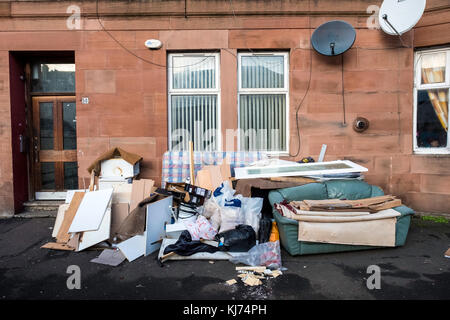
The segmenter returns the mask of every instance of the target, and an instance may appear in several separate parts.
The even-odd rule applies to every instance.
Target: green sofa
[[[358,180],[334,180],[320,183],[312,183],[300,186],[275,190],[269,192],[269,199],[279,231],[281,244],[287,250],[290,255],[299,255],[314,254],[372,249],[381,247],[320,243],[312,242],[298,241],[298,221],[284,217],[274,208],[274,204],[284,201],[318,200],[331,199],[344,199],[353,200],[381,196],[385,194],[379,187],[367,184],[366,182]],[[403,205],[393,208],[402,214],[397,218],[396,229],[396,246],[403,246],[406,240],[412,216],[415,211]]]

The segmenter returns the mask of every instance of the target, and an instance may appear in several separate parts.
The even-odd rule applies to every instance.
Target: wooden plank
[[[40,151],[39,152],[39,156],[40,162],[76,162],[77,160],[77,150],[42,150]]]
[[[67,245],[67,244],[62,243],[50,242],[40,247],[43,248],[57,250],[62,250],[73,251],[76,249]]]
[[[70,240],[70,236],[68,232],[70,225],[71,225],[74,218],[79,207],[84,196],[84,192],[76,192],[73,197],[68,209],[67,210],[64,215],[64,219],[59,230],[58,234],[56,238],[58,243],[66,243]]]
[[[302,177],[271,177],[270,179],[271,181],[280,182],[289,182],[298,183],[302,183],[306,184],[307,183],[312,183],[317,181],[314,179]]]
[[[191,141],[189,141],[189,148],[190,166],[190,183],[193,185],[195,185],[194,168],[194,151],[193,142]]]

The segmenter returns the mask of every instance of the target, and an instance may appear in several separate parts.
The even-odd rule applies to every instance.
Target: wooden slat
[[[70,237],[68,231],[83,198],[85,193],[83,192],[75,192],[69,207],[65,213],[63,222],[62,223],[60,229],[56,238],[58,243],[66,243],[69,241]]]
[[[39,152],[40,163],[41,162],[76,162],[77,160],[77,151],[75,150],[43,150]]]

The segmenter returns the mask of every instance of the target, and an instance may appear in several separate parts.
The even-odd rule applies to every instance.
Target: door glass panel
[[[76,102],[64,102],[63,105],[63,150],[75,150],[76,148]]]
[[[75,64],[54,64],[36,63],[32,65],[31,76],[32,80],[31,87],[32,92],[75,92]]]
[[[40,150],[54,150],[54,130],[53,107],[53,102],[39,102],[40,109],[39,107],[40,127]]]
[[[56,189],[55,182],[55,163],[53,162],[42,162],[41,165],[41,180],[42,190],[52,190]]]
[[[64,189],[67,190],[78,189],[78,169],[77,162],[65,162],[64,165]]]

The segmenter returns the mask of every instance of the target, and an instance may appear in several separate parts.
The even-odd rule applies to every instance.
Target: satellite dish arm
[[[410,48],[410,47],[405,45],[402,39],[401,35],[391,23],[389,22],[387,14],[383,14],[382,17],[386,22],[394,31],[398,36],[403,47],[405,47]]]
[[[389,22],[387,14],[383,14],[382,18],[386,21],[386,22],[394,31],[398,36],[402,36],[400,34],[393,25]]]

